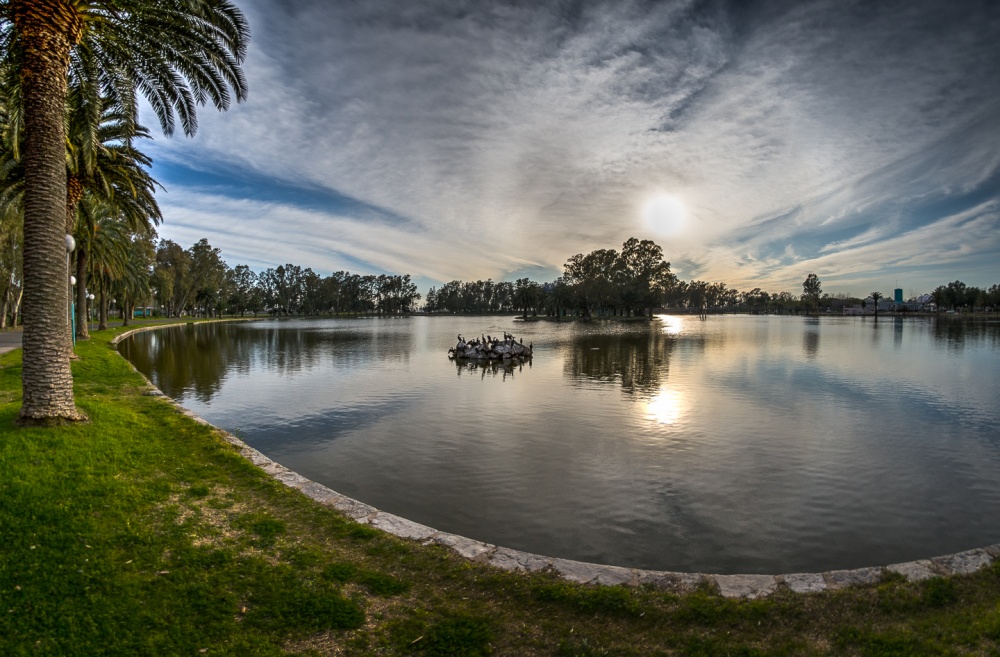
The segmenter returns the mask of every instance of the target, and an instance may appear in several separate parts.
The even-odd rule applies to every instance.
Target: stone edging
[[[877,567],[830,571],[821,573],[800,573],[776,575],[742,574],[725,575],[646,570],[581,562],[539,555],[485,543],[461,536],[444,532],[386,512],[338,493],[301,475],[274,461],[235,436],[211,424],[163,393],[147,380],[150,390],[145,394],[164,397],[181,413],[199,423],[214,428],[246,458],[273,478],[318,502],[336,509],[356,522],[374,527],[401,538],[417,541],[424,545],[442,545],[471,560],[514,572],[529,572],[551,571],[570,582],[604,585],[650,585],[661,589],[684,592],[706,585],[717,589],[723,597],[753,599],[766,597],[782,588],[798,593],[812,593],[880,583],[887,574],[899,575],[912,582],[943,576],[975,573],[1000,559],[1000,544],[932,558]],[[137,332],[165,327],[161,325],[141,327],[117,336],[111,341],[112,345]]]

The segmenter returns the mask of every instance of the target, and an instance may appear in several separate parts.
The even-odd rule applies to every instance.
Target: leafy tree
[[[757,313],[762,307],[766,308],[767,304],[770,299],[769,293],[763,291],[758,287],[748,291],[741,293],[741,303],[752,313]]]
[[[986,292],[986,303],[994,309],[1000,306],[1000,284],[993,284]]]
[[[538,283],[531,281],[527,278],[522,278],[515,281],[515,294],[517,307],[522,310],[522,318],[527,319],[529,309],[533,314],[537,314],[537,308],[541,298],[541,288]]]
[[[21,422],[44,423],[61,419],[76,420],[84,417],[74,406],[66,316],[67,273],[64,244],[67,192],[65,113],[70,66],[78,77],[114,95],[123,107],[133,108],[137,90],[146,97],[167,133],[172,132],[176,112],[187,135],[196,129],[196,104],[210,101],[222,110],[229,106],[231,86],[240,100],[245,96],[245,84],[239,65],[245,54],[248,31],[243,15],[227,0],[85,0],[41,2],[34,0],[8,0],[0,5],[0,50],[4,55],[3,66],[19,75],[20,109],[24,118],[24,312]]]
[[[557,320],[561,318],[572,305],[574,298],[572,287],[566,281],[564,277],[559,277],[553,282],[543,286],[545,297],[544,303],[547,311],[551,314],[555,316]]]
[[[221,249],[213,248],[204,237],[188,250],[191,265],[190,270],[191,278],[190,283],[193,295],[192,299],[201,314],[207,316],[215,314],[224,291],[228,267],[221,257]]]
[[[288,264],[269,269],[261,274],[261,282],[264,289],[266,302],[274,314],[288,315],[297,314],[300,310],[303,294],[303,279],[304,273],[301,267],[288,262]]]
[[[945,287],[945,292],[946,304],[951,308],[956,310],[967,305],[968,305],[968,285],[959,280],[948,283]]]
[[[249,310],[256,314],[257,308],[254,307],[254,295],[259,283],[257,274],[246,265],[241,264],[230,270],[228,287],[231,292],[229,303],[232,308],[242,316]]]
[[[582,313],[585,318],[590,318],[595,308],[602,314],[610,308],[614,295],[617,275],[618,253],[612,249],[598,249],[586,255],[578,254],[571,257],[565,264],[564,277],[576,290]]]
[[[653,309],[661,304],[666,291],[676,282],[676,278],[670,271],[670,265],[663,260],[661,248],[650,240],[640,240],[631,238],[623,244],[617,269],[622,283],[619,294],[638,303],[642,309],[647,311],[651,318]],[[625,310],[629,311],[633,309],[630,304],[626,304]]]
[[[306,268],[303,272],[302,278],[301,289],[302,304],[301,309],[304,314],[311,315],[319,314],[327,304],[323,296],[324,288],[322,282],[322,278],[310,268]]]
[[[802,301],[809,304],[814,308],[818,309],[819,300],[822,293],[822,288],[820,280],[816,274],[809,273],[802,285],[803,288]]]
[[[168,317],[179,316],[192,300],[194,290],[191,271],[192,265],[190,253],[177,244],[169,240],[161,240],[157,247],[152,279],[152,286],[159,301],[165,308],[165,312]]]
[[[687,297],[688,307],[697,310],[699,314],[704,315],[706,311],[708,303],[708,292],[709,284],[704,281],[691,281],[687,287]]]
[[[771,296],[770,305],[780,313],[783,313],[796,306],[797,302],[796,298],[791,293],[786,291],[782,291]]]

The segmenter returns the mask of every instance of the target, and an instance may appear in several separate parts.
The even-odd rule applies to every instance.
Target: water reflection
[[[662,323],[662,332],[668,335],[675,336],[681,334],[684,330],[685,319],[683,317],[670,315],[665,315],[658,318]]]
[[[997,348],[1000,344],[1000,321],[990,320],[969,321],[961,318],[945,317],[936,317],[932,322],[932,332],[935,339],[950,349],[961,352],[966,346],[975,346],[982,345]]]
[[[122,351],[138,370],[146,374],[158,388],[171,397],[178,398],[188,391],[201,401],[210,400],[219,390],[230,366],[238,367],[246,362],[251,352],[257,348],[253,341],[235,339],[231,340],[220,340],[220,334],[228,332],[220,325],[186,325],[172,328],[137,334],[121,346]]]
[[[665,387],[648,401],[646,406],[649,418],[661,425],[671,426],[679,422],[684,413],[684,396],[677,390]]]
[[[580,337],[571,344],[565,360],[564,371],[572,379],[619,383],[622,389],[627,392],[643,391],[648,392],[658,390],[668,373],[671,354],[678,340],[671,335],[653,330],[643,330],[642,332],[609,334],[611,335],[591,334]]]
[[[803,349],[805,354],[808,359],[815,359],[819,351],[820,337],[820,322],[819,318],[806,318],[803,334]]]
[[[121,348],[126,357],[160,389],[169,396],[180,399],[190,394],[201,403],[208,403],[219,391],[227,376],[263,370],[278,376],[289,376],[328,365],[341,369],[367,367],[372,361],[393,362],[408,362],[413,338],[405,332],[337,331],[329,327],[299,326],[291,322],[191,324],[137,334],[123,343]]]
[[[516,372],[521,373],[527,366],[530,370],[531,364],[531,360],[526,361],[520,361],[516,364],[508,361],[474,361],[460,360],[456,359],[454,362],[458,376],[469,375],[478,375],[480,379],[484,379],[488,376],[495,377],[499,375],[504,382],[508,376],[512,378]]]
[[[823,317],[712,316],[704,320],[664,317],[653,322],[515,323],[504,317],[424,317],[407,320],[326,320],[190,326],[138,335],[121,346],[131,361],[165,391],[214,424],[238,431],[248,443],[301,474],[372,505],[434,527],[493,543],[561,557],[639,567],[708,572],[812,572],[917,559],[998,542],[1000,446],[1000,324],[910,320],[874,323],[863,318]],[[515,332],[537,345],[533,361],[513,367],[497,363],[452,363],[445,354],[456,333],[476,335]]]
[[[904,328],[904,317],[898,316],[893,318],[893,346],[896,351],[898,351],[902,348]]]

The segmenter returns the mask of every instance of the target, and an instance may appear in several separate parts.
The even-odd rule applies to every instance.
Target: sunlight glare
[[[643,211],[643,218],[647,227],[659,235],[668,236],[678,234],[684,227],[687,220],[687,213],[683,204],[675,195],[661,194],[650,200],[646,205]]]
[[[681,417],[683,413],[683,398],[677,391],[664,387],[657,395],[650,399],[647,406],[648,418],[662,425],[674,425]]]
[[[683,332],[683,320],[680,316],[666,315],[660,315],[659,318],[663,324],[663,332],[666,334],[676,336]]]

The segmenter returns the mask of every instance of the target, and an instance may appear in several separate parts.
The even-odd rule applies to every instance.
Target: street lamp
[[[89,306],[88,319],[91,326],[89,327],[92,332],[94,329],[92,325],[93,323],[93,301],[95,298],[95,294],[87,292],[87,299],[90,301]]]
[[[75,348],[75,318],[73,300],[73,286],[76,282],[75,276],[69,275],[68,298],[68,310],[71,338],[71,343]],[[67,275],[70,271],[71,255],[76,247],[75,239],[69,234],[65,234],[64,243],[67,254]]]

